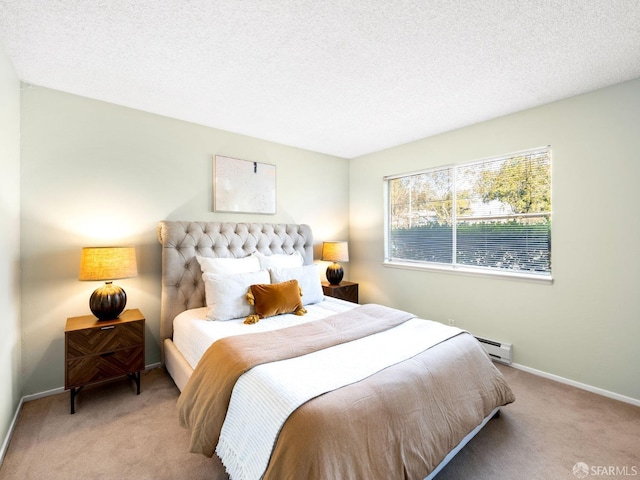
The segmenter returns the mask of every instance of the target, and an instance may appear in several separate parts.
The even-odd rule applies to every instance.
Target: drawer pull
[[[107,357],[113,355],[114,355],[115,352],[108,352],[106,353],[100,354],[101,357]]]
[[[110,325],[112,326],[107,326],[101,327],[101,330],[107,330],[114,329],[115,327],[115,325]]]

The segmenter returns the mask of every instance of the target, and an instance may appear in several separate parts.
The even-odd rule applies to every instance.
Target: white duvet
[[[304,305],[308,312],[305,316],[297,316],[293,314],[281,315],[264,319],[255,324],[249,325],[244,324],[245,317],[226,321],[212,321],[207,319],[207,307],[192,309],[183,312],[175,318],[173,328],[173,342],[192,368],[195,368],[201,357],[214,341],[228,336],[279,329],[319,319],[357,307],[359,305],[326,296],[322,302],[316,304]]]

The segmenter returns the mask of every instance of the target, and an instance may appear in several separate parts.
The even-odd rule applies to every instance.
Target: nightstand
[[[85,385],[127,376],[135,381],[138,395],[140,391],[140,373],[145,367],[145,319],[139,309],[127,309],[116,320],[100,321],[92,315],[67,318],[65,333],[65,390],[70,390],[70,414],[75,413],[75,397]]]
[[[322,282],[323,291],[325,295],[354,303],[358,303],[358,283],[343,281],[337,285],[333,285],[327,282]]]

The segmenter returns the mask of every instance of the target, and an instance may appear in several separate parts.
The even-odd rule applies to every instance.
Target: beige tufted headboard
[[[162,346],[166,338],[171,338],[173,334],[173,318],[184,310],[205,306],[205,296],[200,267],[195,257],[196,254],[211,257],[241,258],[258,251],[266,255],[301,252],[305,264],[313,264],[313,241],[311,229],[308,225],[200,222],[176,221],[160,221],[158,228],[158,238],[162,246],[162,289],[160,334]]]

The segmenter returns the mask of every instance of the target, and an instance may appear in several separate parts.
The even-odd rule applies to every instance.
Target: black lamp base
[[[329,266],[326,271],[326,275],[328,282],[332,285],[338,285],[342,281],[344,274],[343,268],[337,263],[335,262]]]
[[[118,318],[119,314],[123,311],[126,304],[127,298],[125,291],[120,287],[111,283],[113,282],[106,282],[104,286],[97,289],[93,292],[90,298],[90,308],[92,313],[100,320],[112,320]]]

